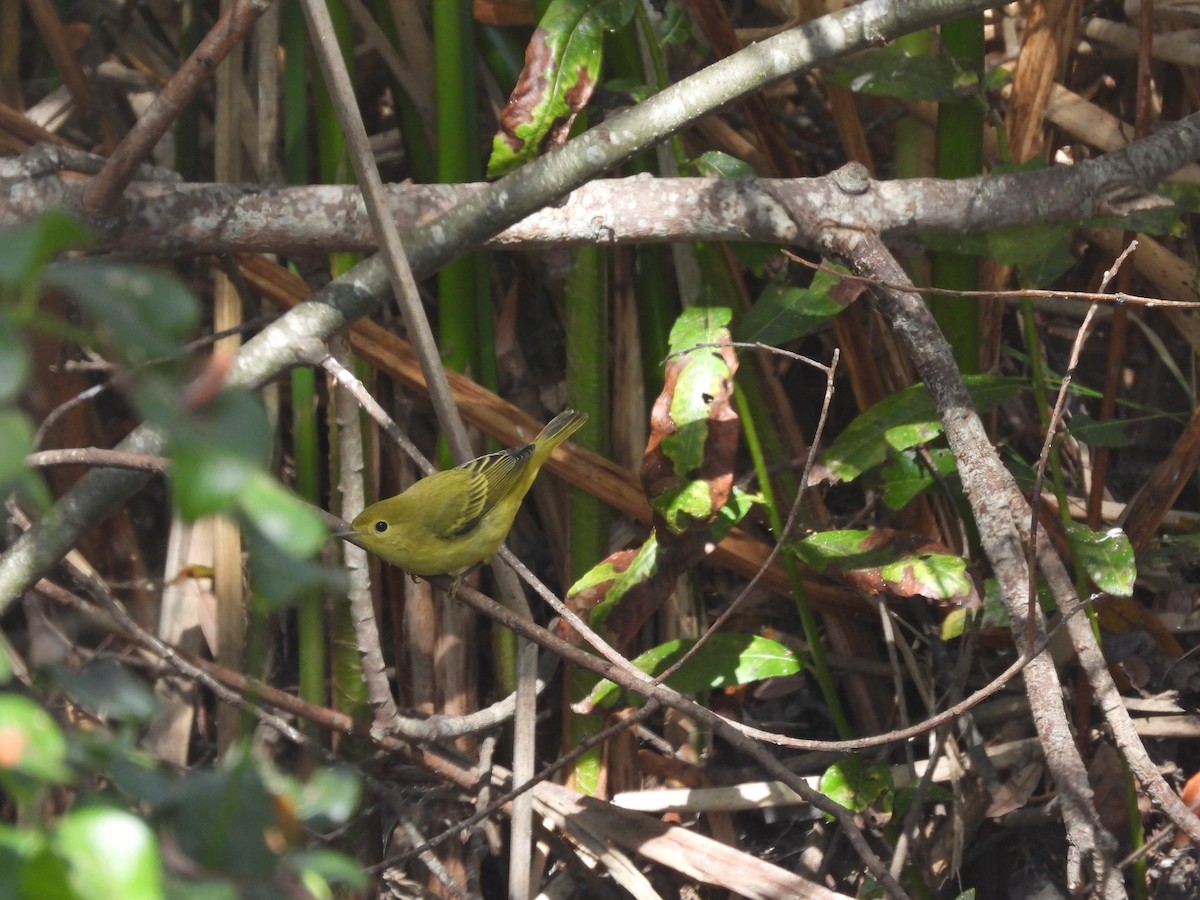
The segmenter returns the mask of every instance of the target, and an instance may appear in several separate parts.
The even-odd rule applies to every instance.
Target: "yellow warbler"
[[[348,530],[337,533],[414,575],[456,574],[492,556],[507,536],[522,500],[549,454],[588,419],[585,413],[567,410],[555,417],[531,442],[471,460],[453,469],[436,472],[420,480],[396,496],[375,503],[365,508],[353,521]]]

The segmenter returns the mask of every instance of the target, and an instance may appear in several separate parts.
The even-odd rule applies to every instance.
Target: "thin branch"
[[[81,204],[89,219],[102,217],[115,205],[134,176],[138,166],[148,158],[156,145],[215,72],[218,66],[241,40],[270,4],[271,0],[237,0],[216,23],[113,152],[100,174],[89,181],[83,189]]]

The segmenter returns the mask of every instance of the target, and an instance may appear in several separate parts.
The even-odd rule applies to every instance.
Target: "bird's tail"
[[[565,410],[550,421],[540,433],[532,441],[535,447],[536,460],[538,464],[548,458],[553,449],[565,440],[587,421],[588,417],[587,413],[571,410]]]

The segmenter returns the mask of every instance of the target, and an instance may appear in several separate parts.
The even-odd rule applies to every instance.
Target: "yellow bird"
[[[567,410],[559,414],[529,443],[476,458],[452,469],[436,472],[422,479],[398,495],[369,505],[353,520],[349,529],[336,533],[414,575],[457,574],[492,556],[499,548],[511,528],[520,504],[540,469],[555,448],[587,421],[586,413]]]

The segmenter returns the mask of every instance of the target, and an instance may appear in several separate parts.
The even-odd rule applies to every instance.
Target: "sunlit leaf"
[[[888,396],[851,422],[822,456],[822,460],[842,481],[853,481],[865,471],[886,462],[890,451],[901,451],[933,439],[941,433],[942,427],[924,385],[918,384]],[[1019,380],[988,375],[964,376],[976,410],[984,412],[1011,398],[1023,386]]]
[[[767,287],[741,321],[738,329],[739,341],[758,342],[776,346],[793,341],[820,327],[843,310],[843,306],[831,297],[830,291],[839,282],[836,276],[823,271],[816,273],[810,287],[800,288],[784,285],[772,285]]]
[[[890,812],[894,792],[894,788],[890,770],[884,762],[880,761],[868,764],[862,757],[853,754],[845,757],[832,765],[823,773],[819,782],[818,790],[827,797],[853,812],[861,812],[873,807],[882,812]]]
[[[836,571],[860,590],[872,595],[886,592],[902,596],[919,596],[936,601],[946,601],[957,605],[976,606],[982,601],[968,572],[968,562],[925,536],[886,529],[819,532],[789,546],[805,564],[819,572]]]
[[[1128,597],[1132,595],[1137,569],[1132,546],[1128,538],[1120,528],[1113,528],[1103,532],[1094,531],[1082,524],[1071,522],[1064,526],[1075,559],[1082,566],[1095,585],[1102,591],[1117,597]]]
[[[691,660],[666,681],[670,686],[681,692],[690,693],[752,683],[766,678],[790,675],[800,671],[804,664],[791,649],[776,641],[755,635],[721,632],[711,636]],[[693,639],[669,641],[630,660],[637,669],[654,676],[672,665],[696,643]],[[616,702],[622,692],[613,682],[605,680],[596,685],[589,697],[596,707],[609,707]]]
[[[54,849],[69,862],[69,879],[79,896],[101,900],[158,900],[163,897],[162,869],[157,839],[144,821],[123,810],[101,807],[73,809],[58,822],[53,838]]]
[[[575,116],[586,104],[595,88],[601,65],[604,34],[628,24],[636,8],[636,0],[552,0],[526,48],[525,64],[517,85],[500,115],[500,129],[493,141],[493,150],[488,165],[488,177],[498,177],[526,163],[548,146],[564,142]]]

